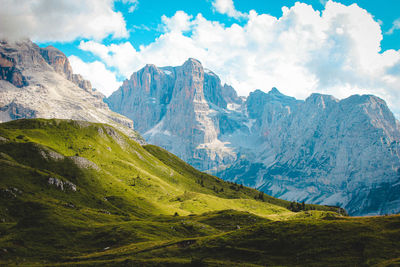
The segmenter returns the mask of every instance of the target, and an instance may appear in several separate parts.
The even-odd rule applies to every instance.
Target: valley
[[[122,266],[127,265],[162,266],[186,266],[190,265],[227,266],[234,264],[246,266],[285,265],[321,266],[365,265],[388,266],[399,263],[400,251],[396,245],[400,239],[400,217],[396,215],[391,216],[354,218],[345,216],[345,211],[341,208],[306,204],[297,213],[289,210],[293,203],[271,197],[254,189],[232,183],[198,171],[167,151],[152,145],[141,146],[118,130],[108,125],[70,120],[23,119],[0,124],[0,170],[2,174],[1,184],[0,263],[5,265],[46,266]]]

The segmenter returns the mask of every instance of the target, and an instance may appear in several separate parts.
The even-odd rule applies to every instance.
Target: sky
[[[146,64],[154,64],[158,66],[179,66],[190,57],[200,60],[204,66],[219,75],[223,83],[231,84],[240,95],[246,96],[257,88],[267,92],[275,86],[283,93],[303,100],[313,93],[330,94],[340,99],[356,94],[374,94],[384,99],[396,116],[400,117],[400,0],[334,0],[305,0],[301,1],[285,0],[197,0],[193,1],[177,0],[162,1],[152,0],[0,0],[0,38],[15,40],[29,38],[41,46],[53,45],[67,55],[75,73],[79,73],[92,82],[93,86],[107,96],[117,89],[123,81]]]

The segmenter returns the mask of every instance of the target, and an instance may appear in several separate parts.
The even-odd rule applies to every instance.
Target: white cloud
[[[129,13],[133,13],[136,10],[139,3],[138,0],[122,0],[123,3],[129,5],[128,13],[129,11]]]
[[[233,0],[214,0],[212,3],[213,8],[218,12],[222,14],[225,14],[236,19],[247,16],[243,13],[236,10],[234,6]]]
[[[81,41],[79,48],[85,51],[88,51],[99,57],[108,67],[113,67],[117,69],[119,73],[125,77],[128,77],[132,74],[133,70],[138,68],[138,62],[140,65],[141,61],[138,57],[139,56],[134,47],[128,42],[123,43],[119,44],[111,44],[110,46],[106,46],[97,42],[91,41],[86,41],[88,42]]]
[[[49,41],[71,41],[80,38],[87,38],[99,40],[111,35],[115,38],[128,37],[128,33],[125,21],[121,13],[113,10],[114,0],[9,0],[2,0],[0,11],[0,39],[11,39],[30,38],[34,41],[42,42]],[[137,1],[127,0],[131,3]]]
[[[163,23],[164,27],[163,27],[165,31],[171,31],[184,32],[189,31],[192,24],[191,20],[193,16],[190,16],[184,12],[182,11],[177,11],[173,17],[169,18],[164,15],[161,17]]]
[[[75,73],[79,73],[87,80],[91,81],[93,88],[95,88],[99,91],[103,93],[104,95],[108,96],[114,91],[119,88],[122,83],[117,81],[115,73],[112,72],[106,69],[105,65],[102,62],[96,61],[89,63],[84,62],[79,58],[75,56],[71,56],[67,59],[69,59],[71,65]]]
[[[399,30],[400,28],[400,18],[399,18],[394,21],[392,27],[384,34],[392,35],[395,30]]]
[[[108,67],[115,67],[119,73],[127,77],[147,63],[151,63],[161,66],[182,64],[188,57],[198,58],[204,66],[212,70],[220,76],[222,81],[232,85],[240,95],[246,95],[255,89],[269,90],[274,86],[286,94],[300,98],[304,98],[315,92],[331,94],[339,98],[347,97],[352,94],[375,94],[385,99],[396,113],[400,116],[400,51],[390,50],[382,52],[380,46],[382,35],[381,27],[368,12],[354,4],[349,7],[329,0],[322,12],[316,11],[310,5],[299,3],[290,8],[283,7],[283,15],[279,18],[251,11],[248,15],[248,21],[242,26],[235,24],[227,27],[217,22],[208,20],[200,14],[194,18],[181,11],[171,18],[163,17],[165,32],[152,43],[137,50],[128,42],[106,46],[97,42],[82,42],[79,48],[92,52],[101,58]]]

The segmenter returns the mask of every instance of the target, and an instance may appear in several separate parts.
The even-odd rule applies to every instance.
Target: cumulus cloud
[[[399,30],[400,28],[400,18],[399,18],[397,19],[393,22],[393,23],[392,27],[385,33],[389,35],[394,34],[392,33],[396,30]]]
[[[170,18],[166,17],[162,19],[164,32],[152,43],[137,50],[128,42],[106,46],[98,42],[81,42],[80,48],[93,53],[103,60],[107,66],[116,68],[119,73],[127,77],[147,63],[151,63],[161,66],[182,64],[188,57],[198,58],[204,66],[212,70],[220,76],[222,81],[232,85],[240,95],[246,95],[257,88],[268,92],[274,86],[284,93],[299,98],[304,98],[315,92],[331,94],[339,98],[347,97],[352,94],[375,94],[385,99],[396,113],[400,115],[400,76],[399,72],[400,60],[400,51],[390,50],[382,52],[380,46],[382,35],[380,24],[365,10],[355,4],[347,6],[329,0],[322,12],[316,11],[309,5],[297,2],[292,8],[282,7],[282,16],[278,18],[267,14],[258,14],[251,10],[244,26],[234,24],[228,27],[215,21],[209,21],[200,14],[194,17],[180,11]]]
[[[93,88],[95,88],[99,91],[103,93],[104,95],[108,96],[114,91],[119,88],[122,83],[116,80],[116,74],[108,70],[102,62],[96,61],[89,63],[84,62],[79,58],[75,56],[71,56],[67,59],[69,59],[71,65],[75,73],[79,73],[86,79],[91,81]]]
[[[168,31],[185,32],[190,30],[192,24],[191,20],[193,17],[189,15],[182,11],[177,11],[173,17],[169,18],[164,15],[163,15],[161,19],[162,19],[164,31]]]
[[[87,38],[99,40],[111,35],[115,38],[128,37],[128,33],[125,21],[121,13],[113,10],[114,0],[59,0],[55,1],[51,0],[2,0],[0,11],[0,39],[12,39],[29,38],[35,41],[41,42],[52,41],[71,41],[77,38]],[[128,0],[122,0],[134,5],[136,1]]]
[[[215,10],[216,11],[222,14],[225,14],[229,16],[237,19],[246,16],[246,14],[240,12],[235,9],[234,5],[233,0],[214,0],[212,3],[212,5]]]
[[[88,51],[99,57],[108,67],[112,67],[117,69],[120,74],[125,77],[128,77],[132,74],[133,70],[138,68],[138,63],[140,64],[143,62],[137,57],[139,56],[137,52],[130,42],[126,42],[119,44],[113,44],[106,46],[97,42],[93,41],[81,41],[79,48],[85,51]]]

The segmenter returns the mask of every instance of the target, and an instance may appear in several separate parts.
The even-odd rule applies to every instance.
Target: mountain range
[[[351,215],[370,215],[400,212],[400,124],[382,99],[372,95],[356,95],[340,100],[329,95],[313,94],[305,100],[298,100],[280,93],[275,87],[268,94],[257,89],[246,98],[239,97],[231,86],[222,84],[218,76],[210,70],[204,68],[198,60],[189,59],[180,67],[158,67],[149,64],[126,80],[121,87],[105,100],[113,111],[124,115],[133,120],[136,128],[148,142],[165,148],[200,170],[215,174],[222,178],[262,190],[271,195],[289,200],[340,206],[345,208]]]
[[[299,177],[307,170],[318,170],[318,165],[309,164],[309,150],[299,150],[316,126],[322,139],[314,138],[313,151],[335,153],[335,143],[342,139],[331,137],[338,126],[350,151],[362,151],[358,160],[383,176],[374,180],[376,187],[361,187],[367,183],[351,184],[359,192],[377,192],[387,181],[387,190],[364,199],[380,207],[389,207],[398,200],[395,190],[397,186],[387,168],[391,164],[396,172],[396,143],[385,137],[396,138],[398,124],[382,100],[372,96],[357,96],[355,100],[340,100],[315,94],[304,102],[285,96],[274,89],[267,94],[257,90],[247,98],[238,97],[232,87],[222,84],[216,74],[203,68],[197,60],[190,59],[183,66],[159,68],[149,65],[133,75],[113,96],[106,100],[113,109],[120,108],[135,115],[133,120],[111,111],[102,101],[104,96],[92,89],[89,82],[73,72],[65,55],[54,47],[41,48],[26,39],[16,43],[0,43],[0,194],[0,265],[9,266],[308,266],[396,266],[400,264],[400,216],[351,217],[340,207],[287,201],[270,196],[258,190],[242,184],[264,173],[293,193],[296,185],[291,177]],[[169,149],[188,154],[195,167],[233,177],[237,182],[227,181],[198,170],[171,153],[157,146],[147,144],[132,127],[134,123],[150,142],[166,140]],[[276,150],[276,162],[283,162],[285,154],[292,159],[294,166],[268,165],[271,149]],[[264,182],[257,186],[265,191],[275,188]],[[347,112],[348,117],[337,117],[341,108]],[[360,116],[359,108],[367,115],[351,120],[352,116]],[[350,124],[358,129],[346,134]],[[323,188],[319,181],[315,178],[314,187]],[[338,123],[327,127],[334,117]],[[356,150],[351,142],[363,146]],[[374,118],[372,127],[366,118]],[[292,150],[283,150],[289,144]],[[301,138],[292,131],[299,131]],[[327,170],[320,166],[321,173]]]
[[[148,64],[125,81],[121,87],[106,99],[78,74],[74,74],[66,56],[54,47],[41,48],[28,40],[11,43],[2,40],[0,47],[0,118],[2,122],[22,118],[61,118],[106,123],[116,127],[142,144],[146,143],[136,130],[150,143],[160,146],[175,154],[199,170],[214,174],[223,179],[259,189],[273,196],[293,201],[344,207],[352,215],[368,215],[398,213],[400,209],[400,125],[383,100],[372,95],[356,95],[340,100],[328,95],[313,94],[305,100],[298,100],[280,93],[275,87],[268,94],[257,89],[247,97],[239,97],[231,86],[222,83],[216,74],[206,68],[196,59],[189,59],[180,67],[159,67]]]

